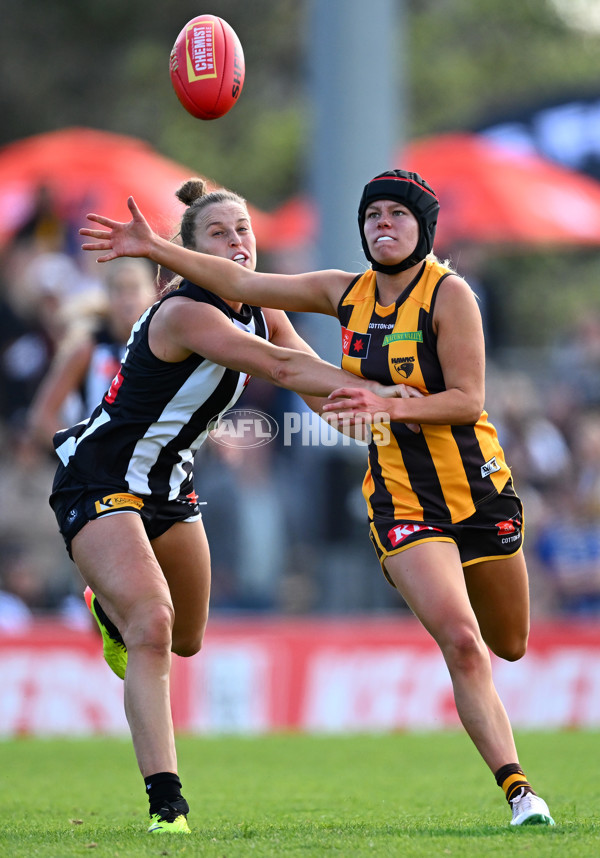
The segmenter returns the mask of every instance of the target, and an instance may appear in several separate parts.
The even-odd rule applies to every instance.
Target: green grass
[[[226,737],[213,738],[179,737],[180,774],[192,809],[189,819],[194,834],[187,837],[150,836],[144,832],[148,822],[146,798],[129,741],[105,738],[64,740],[22,739],[0,742],[0,856],[10,858],[63,858],[91,855],[95,858],[129,858],[133,856],[272,856],[361,858],[367,856],[484,858],[509,855],[513,858],[596,858],[600,853],[600,734],[590,732],[518,733],[521,762],[538,791],[546,798],[557,823],[555,829],[509,827],[510,814],[501,792],[462,731],[427,734],[328,736],[280,735],[256,738]]]

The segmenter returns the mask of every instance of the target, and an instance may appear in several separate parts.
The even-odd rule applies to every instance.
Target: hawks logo
[[[415,523],[416,524],[407,524],[397,525],[388,532],[388,537],[393,547],[395,547],[410,536],[421,531],[433,531],[443,533],[441,529]]]
[[[342,326],[342,346],[343,354],[352,357],[357,357],[361,359],[366,358],[368,354],[371,338],[371,334],[354,332]]]
[[[415,358],[412,356],[406,356],[408,357],[393,358],[390,360],[395,371],[402,377],[407,379],[413,373]]]

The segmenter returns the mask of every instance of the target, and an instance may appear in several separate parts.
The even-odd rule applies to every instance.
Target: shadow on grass
[[[359,821],[337,822],[315,822],[308,820],[302,823],[292,822],[280,824],[241,822],[210,828],[195,826],[194,831],[208,838],[224,842],[228,840],[247,840],[267,838],[298,839],[310,839],[329,838],[333,836],[366,839],[406,838],[481,839],[512,836],[523,837],[580,837],[588,835],[598,836],[600,832],[600,820],[574,821],[552,827],[539,825],[518,827],[510,826],[509,822],[498,824],[456,820],[452,824],[426,818],[382,824],[371,824]]]

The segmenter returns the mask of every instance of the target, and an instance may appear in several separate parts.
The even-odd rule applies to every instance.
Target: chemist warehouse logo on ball
[[[209,78],[217,78],[214,50],[215,41],[214,36],[214,24],[210,21],[201,21],[188,26],[186,34],[186,43],[187,75],[190,82],[203,80]]]

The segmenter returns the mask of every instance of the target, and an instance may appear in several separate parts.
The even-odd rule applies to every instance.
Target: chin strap
[[[371,266],[374,271],[393,275],[412,267],[420,262],[422,262],[424,258],[421,254],[414,253],[401,262],[391,265],[385,265],[377,262],[371,258]]]

